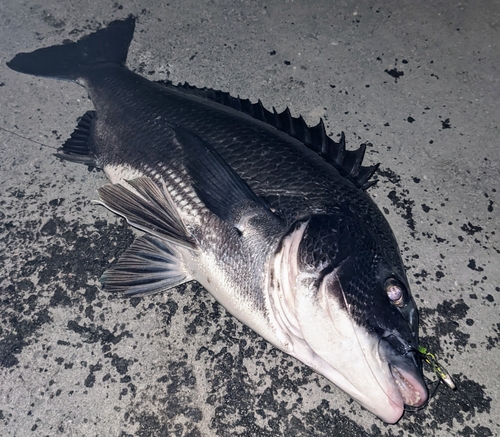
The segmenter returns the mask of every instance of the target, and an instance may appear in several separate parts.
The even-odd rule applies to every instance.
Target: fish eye
[[[403,307],[405,302],[404,301],[404,290],[402,284],[394,278],[388,278],[385,283],[385,288],[387,295],[392,303],[397,307]]]

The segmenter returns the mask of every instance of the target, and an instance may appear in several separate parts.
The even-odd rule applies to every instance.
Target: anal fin
[[[93,138],[93,126],[95,121],[96,115],[95,111],[87,111],[80,119],[74,131],[69,138],[58,151],[55,156],[63,160],[84,164],[93,167],[99,168],[94,155]]]
[[[104,289],[111,292],[120,292],[129,296],[140,294],[145,295],[164,291],[193,279],[184,271],[181,253],[175,246],[164,240],[149,235],[145,235],[136,239],[119,260],[115,266],[104,273],[100,279]]]

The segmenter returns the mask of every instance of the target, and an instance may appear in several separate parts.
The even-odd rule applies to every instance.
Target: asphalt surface
[[[0,10],[0,430],[1,436],[500,436],[500,238],[499,199],[500,2],[428,2],[238,1],[49,1],[3,0]],[[344,130],[350,147],[369,141],[366,163],[381,162],[378,185],[369,191],[388,218],[399,241],[421,317],[421,343],[436,354],[458,384],[455,392],[440,384],[425,409],[408,413],[395,425],[385,425],[325,379],[274,348],[233,318],[204,289],[192,283],[166,294],[125,300],[102,292],[97,279],[130,244],[135,234],[120,220],[93,203],[97,188],[105,183],[103,174],[72,163],[61,163],[52,154],[73,131],[77,118],[92,107],[84,89],[72,83],[25,76],[10,70],[5,65],[16,53],[73,40],[131,13],[139,17],[127,65],[151,80],[169,80],[227,91],[281,110],[287,107],[314,125],[322,116],[332,137]],[[430,385],[437,377],[427,370]]]

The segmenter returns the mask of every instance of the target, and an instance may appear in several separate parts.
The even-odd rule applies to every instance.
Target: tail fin
[[[121,65],[125,64],[129,46],[133,36],[135,25],[135,17],[131,16],[124,20],[112,22],[105,28],[82,38],[77,42],[43,48],[30,53],[19,53],[7,64],[10,68],[19,72],[38,76],[53,77],[74,80],[81,77],[86,67],[103,63],[115,63]]]

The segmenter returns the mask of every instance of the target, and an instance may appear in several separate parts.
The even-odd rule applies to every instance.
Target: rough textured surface
[[[452,3],[357,2],[356,8],[349,3],[274,1],[179,1],[99,2],[6,0],[0,18],[0,128],[0,154],[0,412],[2,436],[103,435],[132,436],[352,436],[494,436],[500,434],[499,314],[500,286],[498,103],[500,99],[499,44],[500,5],[493,1]],[[70,83],[23,76],[7,69],[5,64],[14,54],[76,38],[130,12],[140,17],[127,65],[153,80],[171,79],[228,91],[281,110],[288,105],[294,115],[301,114],[314,125],[322,116],[332,136],[344,130],[349,143],[370,142],[367,163],[382,162],[378,186],[369,191],[389,218],[400,244],[421,316],[422,344],[437,354],[459,384],[456,393],[440,386],[424,410],[406,414],[397,425],[386,426],[325,380],[295,360],[279,352],[233,318],[195,283],[166,294],[128,300],[102,293],[97,278],[133,240],[132,230],[91,202],[104,179],[102,174],[71,163],[61,163],[51,154],[73,130],[77,118],[92,107],[83,89]]]

